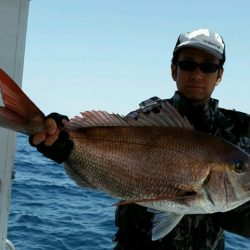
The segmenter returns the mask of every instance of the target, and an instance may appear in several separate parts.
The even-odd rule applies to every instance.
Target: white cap
[[[221,36],[217,33],[215,33],[207,29],[200,29],[190,32],[184,33],[180,35],[176,44],[174,51],[175,52],[184,47],[192,47],[204,50],[213,55],[219,59],[221,59],[225,60],[225,45],[223,40]]]

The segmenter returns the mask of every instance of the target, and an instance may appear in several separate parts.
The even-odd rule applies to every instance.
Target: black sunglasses
[[[219,68],[219,65],[214,63],[208,62],[206,62],[199,64],[195,62],[191,61],[178,61],[177,64],[182,70],[187,71],[195,71],[198,66],[200,70],[205,73],[212,73],[216,72]]]

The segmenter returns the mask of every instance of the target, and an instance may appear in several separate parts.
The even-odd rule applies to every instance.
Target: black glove
[[[62,163],[67,160],[70,154],[73,147],[73,141],[69,139],[69,136],[67,132],[63,131],[61,131],[58,138],[52,146],[46,146],[42,143],[38,145],[37,146],[32,143],[33,136],[29,136],[29,141],[30,145],[36,147],[38,151],[42,153],[46,157],[51,159],[58,163]],[[45,118],[46,121],[49,117],[50,118],[54,119],[58,127],[58,128],[62,128],[63,126],[62,120],[65,119],[69,121],[68,117],[57,113],[52,113]]]

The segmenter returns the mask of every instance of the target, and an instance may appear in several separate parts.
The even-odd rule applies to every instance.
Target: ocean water
[[[17,250],[104,250],[113,248],[112,238],[116,230],[114,224],[114,220],[115,206],[113,206],[117,201],[104,193],[88,189],[84,189],[80,188],[66,175],[62,166],[54,163],[42,156],[33,148],[29,146],[26,136],[18,134],[17,141],[15,167],[15,178],[13,182],[11,209],[9,220],[8,237],[14,244]],[[250,250],[250,240],[230,233],[226,233],[226,250]]]
[[[18,250],[89,250],[112,249],[113,245],[112,238],[115,233],[114,218],[116,200],[105,194],[97,191],[79,188],[65,173],[62,165],[56,164],[44,157],[28,144],[26,136],[18,135],[17,140],[15,167],[15,178],[13,182],[11,209],[9,220],[8,237]]]

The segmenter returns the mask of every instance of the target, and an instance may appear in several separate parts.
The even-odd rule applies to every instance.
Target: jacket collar
[[[213,131],[215,121],[215,117],[219,116],[220,112],[218,106],[219,101],[215,99],[211,98],[210,99],[208,103],[200,104],[194,104],[188,100],[185,96],[181,95],[177,90],[174,95],[170,100],[170,103],[178,110],[180,114],[187,117],[194,127],[197,130],[209,133]]]

